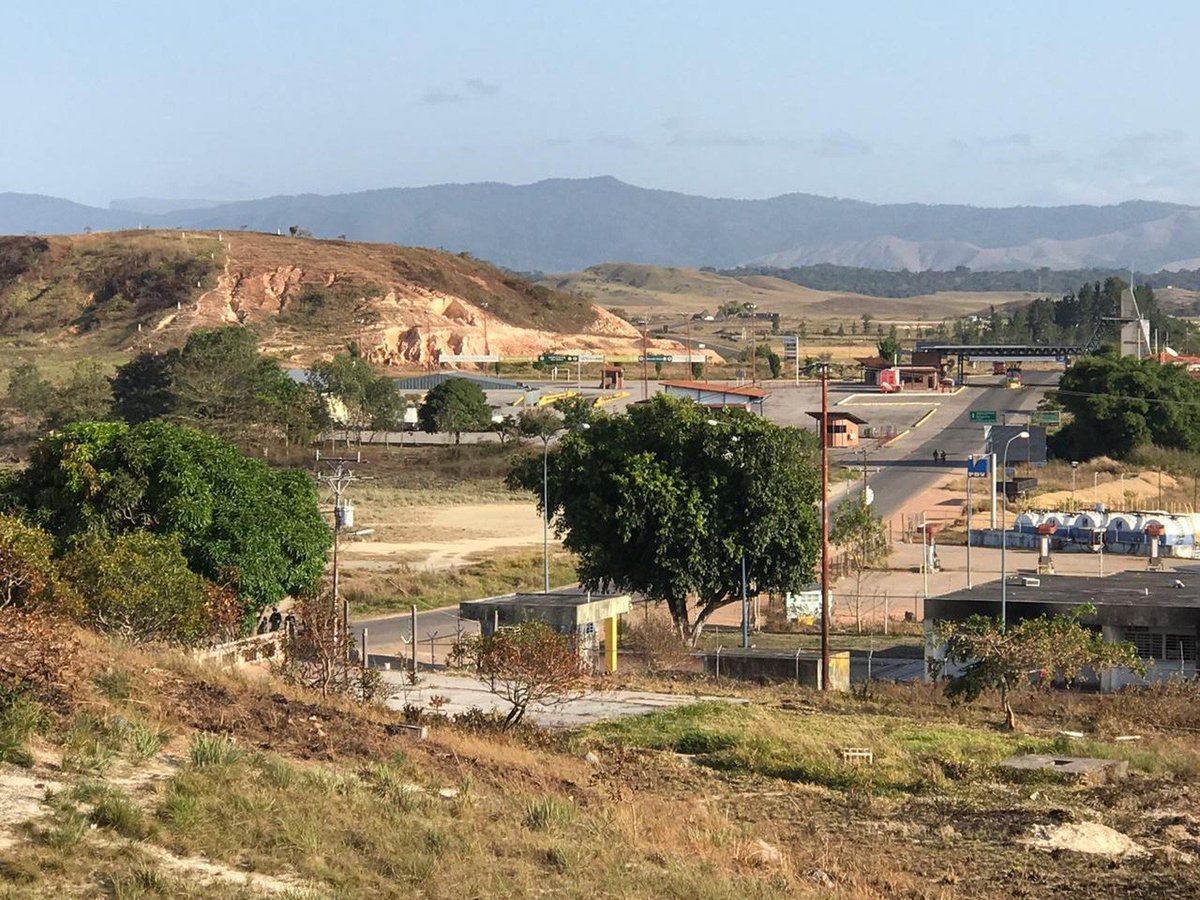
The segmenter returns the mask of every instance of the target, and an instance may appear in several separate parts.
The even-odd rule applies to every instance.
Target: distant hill
[[[424,368],[438,364],[445,354],[530,358],[551,350],[583,349],[608,355],[637,354],[642,344],[636,328],[581,296],[538,285],[472,257],[425,249],[246,233],[136,230],[69,236],[17,236],[0,238],[0,335],[20,341],[85,342],[92,348],[132,350],[178,346],[193,329],[239,324],[254,330],[264,348],[298,364],[341,350],[353,340],[372,361],[398,368]],[[683,349],[673,341],[655,340],[653,346],[669,351]]]
[[[608,177],[581,179],[552,179],[526,185],[487,183],[384,189],[350,194],[281,196],[157,214],[95,209],[50,198],[11,194],[0,195],[0,231],[15,233],[152,226],[285,232],[295,224],[317,235],[465,251],[511,269],[547,272],[575,271],[598,263],[617,261],[657,265],[729,267],[752,262],[788,266],[823,262],[883,269],[968,267],[986,269],[1124,267],[1132,263],[1149,271],[1200,258],[1200,209],[1158,202],[1134,201],[1108,206],[982,208],[962,205],[878,204],[806,194],[790,194],[764,200],[717,199],[636,187]]]
[[[205,209],[216,207],[222,205],[222,201],[217,201],[198,199],[170,199],[142,197],[114,199],[109,204],[109,209],[119,211],[153,215],[167,214],[182,210]]]

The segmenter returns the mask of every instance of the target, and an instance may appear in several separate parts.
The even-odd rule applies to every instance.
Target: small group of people
[[[285,619],[278,606],[273,606],[269,615],[261,618],[257,630],[258,634],[278,631],[285,626],[290,634],[294,633],[296,617],[289,611]]]
[[[933,461],[934,465],[945,465],[946,461],[946,454],[944,450],[940,451],[935,449],[933,452]]]

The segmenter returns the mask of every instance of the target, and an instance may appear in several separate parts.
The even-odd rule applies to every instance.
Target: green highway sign
[[[992,423],[996,423],[998,420],[997,412],[994,410],[971,410],[969,413],[970,422]]]
[[[1061,412],[1057,410],[1044,410],[1035,412],[1031,418],[1033,422],[1046,426],[1055,426],[1061,424]]]
[[[673,356],[669,354],[650,354],[652,355],[647,355],[640,360],[649,363],[669,363],[673,361]]]
[[[579,361],[578,355],[554,354],[544,353],[538,359],[544,364],[552,364],[575,363]]]

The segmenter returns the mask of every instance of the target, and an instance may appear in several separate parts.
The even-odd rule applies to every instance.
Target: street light
[[[1006,481],[1005,488],[1001,493],[1001,578],[1002,585],[1001,592],[1001,630],[1006,630],[1006,616],[1007,584],[1005,555],[1007,530],[1006,521],[1007,473],[1007,456],[1011,443],[1019,439],[1029,439],[1030,435],[1029,431],[1023,431],[1018,434],[1014,435],[1005,443],[1002,460],[1002,470]]]
[[[1076,478],[1077,470],[1080,464],[1077,460],[1070,463],[1072,472],[1072,480],[1071,497],[1072,509],[1074,510],[1076,506]]]
[[[543,461],[543,554],[544,594],[548,594],[550,590],[550,570],[548,544],[548,525],[549,519],[548,496],[548,450],[549,442],[556,432],[543,435],[544,450]],[[579,430],[587,430],[591,427],[589,423],[583,422],[578,426]]]

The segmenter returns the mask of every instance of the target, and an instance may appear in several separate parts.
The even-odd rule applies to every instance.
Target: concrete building
[[[1197,643],[1200,636],[1200,570],[1168,572],[1126,572],[1103,577],[1055,575],[1010,575],[1007,590],[1007,617],[1009,624],[1028,618],[1066,613],[1079,606],[1093,606],[1095,611],[1080,618],[1083,625],[1101,631],[1106,640],[1132,642],[1147,665],[1146,679],[1124,669],[1104,673],[1092,684],[1106,691],[1129,685],[1180,677],[1195,678],[1197,673]],[[999,618],[1001,583],[994,581],[925,600],[925,627],[928,636],[935,621],[960,621],[976,614]],[[926,643],[926,657],[941,650]]]
[[[520,593],[460,603],[459,617],[480,622],[482,635],[491,635],[497,627],[504,628],[532,621],[544,622],[554,631],[575,639],[581,658],[593,668],[615,672],[617,664],[617,624],[619,616],[629,612],[631,601],[629,594],[607,594],[570,589],[541,593]]]
[[[715,409],[732,408],[741,408],[752,412],[757,404],[757,411],[762,414],[764,400],[770,396],[770,392],[760,388],[748,385],[731,385],[714,382],[682,381],[663,381],[660,386],[669,396],[689,398],[702,406]]]
[[[860,440],[860,427],[867,424],[865,420],[851,413],[839,410],[829,410],[825,438],[826,446],[830,448],[855,448],[859,446]],[[820,411],[811,411],[806,414],[817,420],[819,430],[822,415]]]

